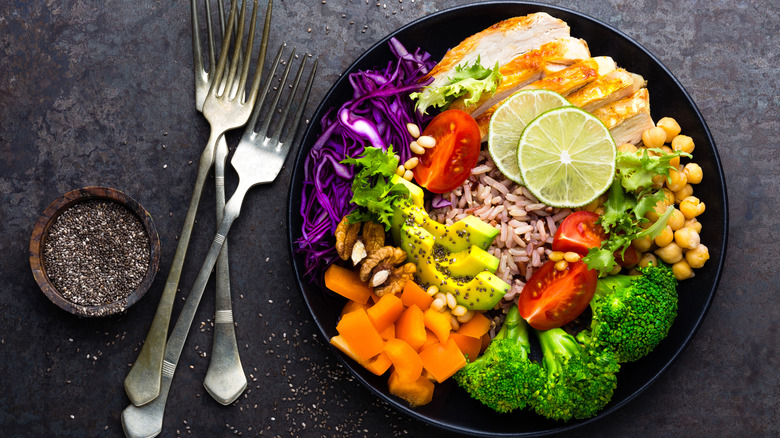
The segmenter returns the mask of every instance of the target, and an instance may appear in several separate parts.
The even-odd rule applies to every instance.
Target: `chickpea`
[[[696,248],[700,243],[700,238],[699,234],[694,230],[690,228],[682,228],[674,232],[674,240],[681,248],[690,249]]]
[[[683,172],[686,174],[688,182],[691,184],[698,184],[702,181],[703,177],[703,173],[701,167],[697,164],[692,162],[688,163],[684,166]]]
[[[673,150],[678,151],[682,151],[691,154],[695,147],[693,140],[691,137],[684,135],[677,135],[672,139],[671,144]]]
[[[667,225],[675,232],[680,229],[684,227],[685,222],[685,218],[682,213],[679,209],[675,208],[668,220]]]
[[[675,137],[680,134],[681,128],[678,122],[674,118],[668,117],[663,117],[658,121],[656,125],[661,128],[666,132],[666,136],[667,140]]]
[[[671,269],[675,277],[681,281],[693,277],[694,275],[692,270],[688,263],[684,260],[680,260],[672,265]]]
[[[682,200],[689,196],[693,195],[693,189],[692,185],[688,182],[683,188],[678,191],[674,192],[674,194],[675,202],[679,204]]]
[[[666,181],[666,177],[662,175],[655,175],[652,179],[652,184],[653,188],[658,189],[662,188],[664,184]]]
[[[638,149],[634,144],[629,143],[625,143],[618,146],[617,149],[618,152],[624,152],[635,153],[639,150]]]
[[[660,247],[664,247],[670,244],[674,239],[674,233],[668,224],[659,235],[655,237],[654,241],[656,245]]]
[[[679,207],[680,210],[687,219],[695,218],[704,212],[706,207],[704,203],[700,201],[697,197],[693,196],[689,196],[682,200]]]
[[[669,161],[669,164],[674,167],[678,167],[680,164],[680,157],[676,156]],[[663,146],[661,149],[667,154],[672,154],[674,151],[668,146]]]
[[[632,245],[637,252],[646,252],[652,247],[653,243],[653,239],[649,236],[645,236],[640,238],[632,240]]]
[[[649,148],[661,148],[666,141],[666,131],[661,128],[657,127],[653,127],[646,130],[642,133],[642,141],[645,146]]]
[[[663,191],[665,199],[665,206],[670,206],[674,205],[676,200],[673,192],[667,188],[664,188]],[[658,214],[662,214],[665,210],[664,208],[664,211]]]
[[[658,265],[658,260],[656,256],[654,254],[650,253],[646,253],[644,254],[643,254],[639,261],[638,266],[644,268],[649,266],[653,266],[657,267]]]
[[[687,177],[684,173],[673,167],[669,172],[669,177],[666,183],[666,185],[672,192],[676,192],[682,189],[687,183]]]
[[[685,253],[685,258],[690,267],[697,269],[703,267],[705,263],[710,257],[708,249],[705,245],[701,244],[695,248],[690,250]]]
[[[691,219],[686,219],[683,226],[694,230],[698,233],[701,233],[702,228],[702,224],[695,218],[689,218]]]
[[[653,253],[666,263],[671,264],[677,263],[679,261],[683,259],[682,249],[675,243],[673,242],[661,248],[656,249]]]
[[[666,211],[668,207],[674,204],[673,196],[670,191],[670,196],[666,197],[663,199],[657,202],[653,209],[647,212],[644,216],[652,222],[656,222]]]
[[[616,265],[609,273],[609,275],[616,275],[620,273],[622,269],[623,268],[619,265]]]

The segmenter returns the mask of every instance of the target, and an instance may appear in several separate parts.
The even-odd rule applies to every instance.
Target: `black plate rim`
[[[521,437],[542,436],[569,431],[604,418],[635,399],[662,376],[685,350],[700,327],[710,308],[719,284],[725,264],[729,225],[727,192],[725,186],[725,177],[715,143],[709,128],[700,111],[686,89],[674,75],[661,61],[634,39],[609,24],[580,12],[565,7],[526,1],[498,0],[453,7],[424,16],[393,31],[367,49],[346,68],[323,97],[313,115],[318,116],[327,110],[326,106],[342,80],[373,52],[386,44],[393,37],[426,21],[472,8],[483,8],[487,6],[525,6],[566,13],[600,26],[624,39],[641,51],[666,73],[672,81],[679,89],[694,113],[694,118],[700,123],[712,149],[714,164],[721,182],[719,199],[723,207],[723,213],[720,219],[723,224],[723,233],[718,250],[720,254],[712,287],[708,294],[702,311],[694,322],[693,327],[667,362],[655,375],[650,376],[646,383],[622,400],[609,406],[593,418],[563,424],[559,427],[537,432],[500,433],[483,431],[449,424],[424,415],[384,393],[376,388],[356,371],[355,365],[346,355],[334,348],[332,350],[342,363],[359,382],[381,399],[400,411],[423,422],[446,430],[475,436],[506,437]],[[299,274],[300,268],[295,256],[295,230],[288,226],[288,248],[291,260],[291,266],[298,288],[315,323],[319,329],[321,335],[327,338],[327,329],[314,312],[304,287],[304,282]],[[292,206],[295,186],[294,181],[299,178],[300,168],[299,164],[309,150],[299,146],[292,170],[288,195],[287,224],[292,223],[293,216],[298,214],[298,206]],[[312,117],[299,143],[310,136],[314,130],[320,130],[318,118]]]

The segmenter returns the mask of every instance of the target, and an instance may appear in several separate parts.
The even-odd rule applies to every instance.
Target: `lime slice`
[[[571,105],[564,97],[557,93],[547,90],[538,89],[520,91],[506,99],[495,111],[490,120],[488,142],[488,150],[498,169],[506,176],[519,184],[523,184],[517,161],[517,148],[519,140],[525,126],[545,111],[564,106]]]
[[[576,207],[586,205],[607,190],[612,182],[615,170],[616,145],[609,131],[601,121],[587,112],[575,107],[571,106],[547,111],[529,123],[522,133],[518,147],[518,158],[520,171],[526,186],[540,201],[555,207]]]

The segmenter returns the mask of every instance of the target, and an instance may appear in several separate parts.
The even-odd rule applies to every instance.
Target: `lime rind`
[[[616,151],[615,142],[605,125],[595,117],[587,112],[572,106],[549,110],[541,114],[528,124],[522,134],[518,144],[517,158],[521,176],[530,192],[542,202],[555,207],[579,207],[590,203],[608,189],[614,176]]]
[[[525,126],[541,114],[551,109],[571,105],[562,95],[549,90],[538,89],[536,90],[522,90],[507,98],[495,111],[491,117],[489,127],[488,150],[498,169],[511,180],[522,185],[523,181],[517,160],[517,149],[519,140]]]

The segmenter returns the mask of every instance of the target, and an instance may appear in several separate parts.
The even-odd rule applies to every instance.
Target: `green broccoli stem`
[[[617,274],[619,275],[610,275],[598,279],[595,292],[594,297],[605,298],[617,290],[627,288],[636,277],[627,275]],[[592,306],[594,301],[590,301]]]
[[[579,353],[582,349],[576,338],[569,334],[561,328],[555,328],[542,331],[535,330],[541,347],[543,355],[543,364],[549,375],[558,374],[562,372],[561,360],[569,358]]]
[[[530,336],[527,323],[520,315],[517,305],[513,305],[508,311],[505,317],[504,323],[499,331],[492,340],[504,339],[515,340],[518,344],[522,346],[527,355],[530,350]]]

